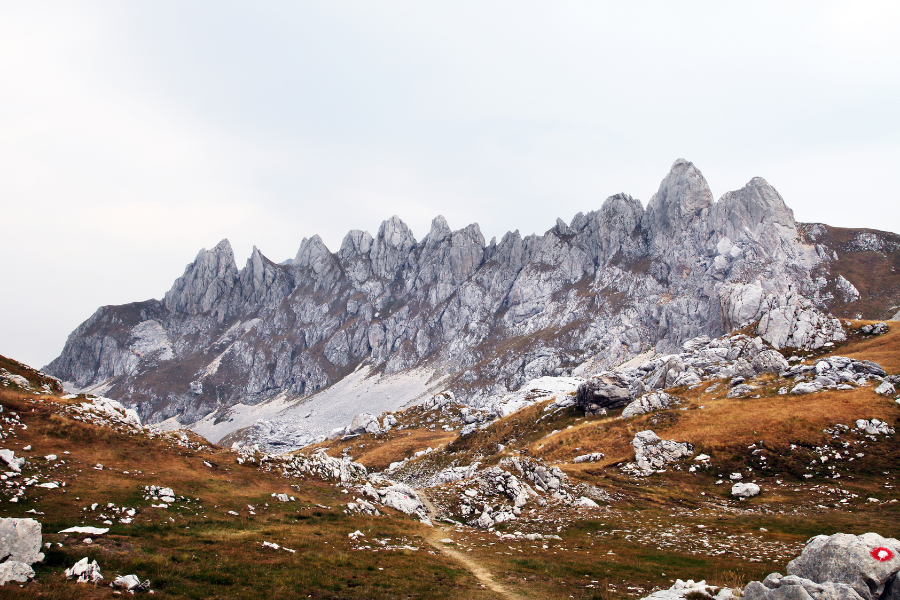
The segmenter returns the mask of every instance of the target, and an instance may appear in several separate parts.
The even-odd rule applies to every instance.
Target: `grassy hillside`
[[[508,457],[533,458],[561,468],[573,481],[600,487],[610,495],[598,508],[526,505],[519,518],[487,531],[438,521],[433,528],[381,505],[382,517],[346,513],[346,506],[358,493],[354,486],[313,478],[285,477],[272,463],[236,462],[237,454],[185,433],[156,434],[130,427],[92,423],[74,408],[87,399],[37,391],[46,383],[20,365],[35,390],[0,385],[2,439],[0,446],[28,459],[21,475],[9,478],[0,489],[0,516],[33,517],[43,523],[44,541],[53,544],[33,583],[0,587],[0,598],[104,598],[116,595],[111,588],[65,582],[61,571],[84,556],[98,561],[107,581],[127,572],[149,580],[156,598],[637,598],[678,578],[705,579],[719,585],[737,586],[783,568],[813,534],[874,532],[900,538],[900,493],[897,480],[900,449],[896,435],[873,436],[853,431],[855,420],[877,418],[898,426],[900,405],[866,387],[798,396],[776,394],[780,383],[773,375],[756,398],[726,399],[727,382],[668,391],[684,401],[675,408],[624,420],[614,414],[587,418],[574,408],[545,411],[546,402],[519,411],[462,439],[436,425],[454,412],[433,413],[417,407],[396,415],[402,428],[321,445],[333,456],[348,455],[375,471],[430,447],[435,451],[407,461],[397,476],[432,473],[449,465],[496,464]],[[630,444],[635,432],[651,428],[663,438],[689,442],[712,458],[707,469],[690,460],[651,477],[633,478],[618,468],[635,457]],[[900,327],[895,325],[886,335],[867,338],[854,336],[832,353],[879,362],[891,375],[900,372]],[[463,482],[426,490],[434,511],[452,513],[462,493]],[[762,486],[763,493],[746,501],[731,498],[729,474],[737,472]],[[167,508],[154,508],[144,488],[151,485],[170,487],[179,498]],[[74,525],[111,527],[102,537],[56,533]],[[573,464],[573,457],[593,452],[606,454],[600,462]],[[24,480],[60,483],[55,489],[21,485]],[[516,531],[560,538],[531,540],[511,535]],[[286,494],[295,500],[281,503],[272,494]],[[131,523],[123,523],[129,509],[136,509]],[[354,541],[347,535],[358,530],[365,535]]]

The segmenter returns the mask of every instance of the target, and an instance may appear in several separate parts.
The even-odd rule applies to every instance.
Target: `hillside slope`
[[[900,535],[900,507],[896,468],[900,454],[895,428],[900,424],[900,394],[876,392],[886,382],[900,382],[900,327],[853,320],[846,325],[848,340],[808,351],[786,351],[790,370],[741,376],[729,371],[743,359],[729,359],[717,378],[661,390],[676,400],[672,405],[622,419],[621,407],[588,417],[568,393],[530,392],[530,404],[460,435],[474,411],[443,393],[421,405],[393,413],[390,429],[332,440],[294,454],[270,455],[247,445],[224,449],[186,432],[161,433],[140,424],[135,415],[103,398],[64,396],[52,390],[53,380],[11,360],[25,382],[0,384],[2,447],[25,459],[19,474],[9,474],[0,494],[5,517],[33,517],[42,522],[47,559],[36,566],[36,582],[0,588],[0,597],[112,597],[113,589],[64,581],[62,571],[84,556],[97,560],[108,582],[116,574],[134,573],[161,597],[184,598],[638,598],[681,577],[737,588],[783,568],[812,535],[874,531],[891,538]],[[649,430],[690,450],[645,473],[635,470],[636,433]],[[72,525],[110,528],[104,536],[55,533]],[[758,485],[760,493],[742,500],[733,493],[735,483]],[[819,381],[840,372],[856,369],[851,385]],[[704,356],[721,341],[707,340],[682,355]],[[751,350],[754,338],[737,332],[724,340]],[[816,380],[822,387],[807,394],[779,392]],[[157,488],[172,488],[171,500]]]

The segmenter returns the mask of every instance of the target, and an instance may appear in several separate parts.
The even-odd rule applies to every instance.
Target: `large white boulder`
[[[20,562],[29,565],[43,560],[44,556],[40,551],[42,543],[41,524],[36,520],[29,518],[22,519],[18,518],[1,518],[0,523],[0,560]]]
[[[10,582],[24,583],[34,578],[35,574],[33,568],[27,564],[15,561],[8,561],[0,565],[0,586]]]
[[[889,396],[896,393],[894,385],[888,381],[884,381],[874,390],[877,394],[885,396]]]
[[[741,498],[749,498],[758,495],[761,491],[759,485],[752,483],[737,482],[732,487],[731,493],[734,497]]]
[[[821,535],[813,538],[808,542],[801,555],[789,563],[787,567],[788,574],[807,579],[820,584],[828,582],[845,584],[852,587],[860,597],[866,600],[880,598],[887,584],[900,570],[900,541],[893,538],[885,538],[875,533],[866,533],[859,536],[841,533],[830,536]]]
[[[686,598],[710,598],[713,600],[732,600],[736,597],[730,588],[718,588],[714,586],[707,585],[704,580],[695,583],[693,580],[684,581],[678,578],[674,585],[670,588],[666,590],[658,590],[640,600],[682,600]]]
[[[370,413],[362,413],[355,416],[349,429],[349,434],[361,434],[365,433],[378,434],[382,431],[377,419]]]
[[[646,474],[648,474],[682,458],[688,457],[693,454],[693,446],[687,443],[661,439],[653,430],[646,430],[637,433],[632,441],[635,452],[635,462],[638,469]]]
[[[410,487],[401,483],[397,483],[378,491],[381,503],[385,505],[410,515],[415,514],[421,509],[424,509],[424,505],[416,492]]]
[[[674,405],[678,399],[662,391],[648,393],[636,399],[627,405],[623,411],[621,417],[627,418],[659,410],[663,410],[669,408]]]
[[[781,353],[775,350],[764,350],[754,357],[751,363],[753,369],[757,374],[766,373],[780,373],[790,367],[788,362]]]

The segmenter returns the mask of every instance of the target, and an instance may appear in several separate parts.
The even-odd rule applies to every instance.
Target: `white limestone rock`
[[[74,579],[79,583],[86,583],[99,584],[103,579],[100,568],[96,560],[89,562],[88,557],[84,557],[73,565],[71,568],[65,570],[65,577],[68,579]]]
[[[416,492],[410,487],[401,483],[396,483],[384,489],[377,490],[380,497],[381,503],[385,505],[410,515],[415,514],[419,511],[424,509],[424,505]]]
[[[822,390],[823,388],[822,384],[818,382],[812,381],[814,382],[802,382],[796,385],[791,389],[791,393],[799,395],[802,394],[814,393]]]
[[[633,440],[633,446],[635,453],[635,463],[638,470],[645,474],[649,474],[683,458],[693,455],[693,446],[688,443],[661,439],[653,430],[646,430],[637,433]]]
[[[900,541],[893,538],[885,538],[875,533],[869,532],[858,536],[840,533],[831,536],[821,535],[814,537],[808,542],[800,557],[793,560],[787,565],[787,574],[799,577],[821,584],[828,582],[851,586],[862,599],[879,599],[888,581],[900,570]]]
[[[574,502],[573,502],[572,506],[578,508],[599,508],[599,505],[593,500],[585,496],[581,496]]]
[[[856,287],[848,280],[841,275],[838,275],[835,280],[835,284],[845,303],[849,303],[857,301],[860,297],[860,293]]]
[[[751,483],[738,482],[733,485],[731,491],[732,496],[739,498],[749,498],[758,495],[761,491],[760,487],[757,484]]]
[[[670,589],[656,591],[644,597],[640,600],[683,600],[688,597],[700,597],[709,598],[713,600],[732,600],[737,597],[733,589],[727,588],[719,588],[709,585],[703,580],[696,582],[692,580],[684,581],[678,578]]]
[[[597,452],[578,456],[573,459],[573,463],[577,464],[587,462],[597,462],[605,458],[605,454],[601,452]]]
[[[647,393],[636,399],[626,406],[622,413],[622,418],[628,418],[658,410],[662,410],[670,408],[679,402],[677,398],[661,391]]]
[[[21,467],[25,464],[25,459],[21,457],[16,457],[13,451],[8,449],[0,449],[0,457],[10,470],[16,472],[21,472]]]
[[[29,565],[44,560],[44,555],[40,552],[42,543],[41,524],[36,520],[29,518],[24,519],[18,518],[0,518],[0,561],[14,561]]]
[[[894,385],[888,381],[883,381],[875,390],[876,393],[885,396],[890,396],[895,394],[896,392]]]
[[[878,419],[874,418],[870,420],[858,419],[855,424],[857,429],[862,431],[868,435],[893,435],[895,430],[888,425],[888,424]]]
[[[362,413],[355,416],[348,430],[348,434],[361,434],[365,433],[378,434],[382,432],[377,419],[371,413]]]
[[[24,583],[29,581],[34,578],[35,574],[34,570],[30,565],[13,560],[9,560],[0,564],[0,587],[11,582]]]
[[[789,368],[790,365],[781,353],[775,350],[764,350],[754,357],[751,363],[752,367],[757,374],[768,373],[772,373],[777,374]]]
[[[815,308],[810,301],[795,296],[786,305],[775,308],[764,314],[756,330],[757,334],[778,349],[786,347],[808,349],[819,349],[827,343],[844,341],[846,336],[839,319],[825,315]]]

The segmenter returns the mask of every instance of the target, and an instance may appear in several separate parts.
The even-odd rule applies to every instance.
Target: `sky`
[[[778,189],[799,220],[900,232],[900,43],[900,2],[659,2],[403,1],[253,2],[209,1],[57,2],[0,0],[0,257],[4,263],[0,301],[0,353],[40,368],[59,354],[69,333],[100,306],[162,297],[198,251],[228,237],[241,267],[255,246],[276,263],[294,256],[303,238],[319,234],[333,252],[351,228],[376,232],[382,220],[398,214],[421,240],[435,215],[444,215],[455,230],[477,221],[487,239],[517,228],[523,235],[545,232],[561,219],[599,208],[606,197],[623,191],[647,203],[677,157],[689,159],[704,173],[716,198],[760,175]]]

